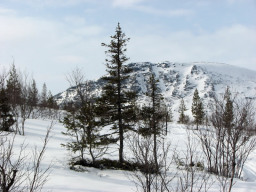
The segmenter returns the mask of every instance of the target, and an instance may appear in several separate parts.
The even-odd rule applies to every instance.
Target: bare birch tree
[[[43,143],[42,149],[34,148],[32,156],[28,155],[27,147],[24,142],[20,146],[18,151],[14,150],[14,146],[16,135],[7,135],[3,133],[1,134],[0,143],[0,187],[1,191],[5,192],[14,191],[25,191],[36,192],[34,191],[40,192],[47,181],[49,176],[50,165],[46,169],[42,169],[41,165],[49,138],[49,135],[53,125],[52,122],[47,131]],[[28,162],[32,159],[32,164]]]

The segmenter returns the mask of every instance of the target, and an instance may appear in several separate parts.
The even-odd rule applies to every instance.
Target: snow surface
[[[61,124],[55,120],[50,140],[47,146],[47,150],[41,166],[46,167],[51,164],[52,165],[50,177],[43,190],[43,191],[64,192],[129,192],[136,191],[135,185],[127,178],[127,172],[119,170],[101,170],[93,168],[85,168],[88,170],[84,172],[76,172],[69,169],[68,162],[71,157],[71,155],[65,148],[61,147],[61,143],[68,142],[69,138],[60,133],[66,129]],[[46,132],[47,127],[51,124],[51,120],[30,119],[26,121],[25,128],[25,136],[16,136],[15,145],[15,150],[18,150],[20,145],[24,141],[28,146],[28,151],[35,146],[39,147],[42,146],[42,141]],[[248,161],[245,165],[243,174],[246,181],[242,181],[237,179],[235,181],[236,183],[232,191],[237,192],[256,192],[256,150],[249,156]],[[185,126],[173,123],[168,125],[169,132],[167,139],[172,142],[172,146],[176,147],[177,150],[184,151],[186,150],[186,136],[187,132]],[[216,182],[209,191],[219,191],[219,184]],[[118,157],[117,153],[113,153],[112,157],[117,159]],[[174,166],[170,171],[173,172],[177,171]]]

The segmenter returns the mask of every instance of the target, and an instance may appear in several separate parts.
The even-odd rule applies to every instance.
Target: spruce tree
[[[225,101],[225,107],[223,117],[224,127],[228,129],[231,129],[233,120],[234,118],[233,105],[233,101],[231,99],[231,93],[229,89],[229,87],[227,87],[224,97]]]
[[[36,107],[38,104],[39,99],[38,96],[38,91],[36,83],[36,82],[33,78],[32,83],[29,88],[29,94],[28,98],[29,97],[28,99],[31,106]]]
[[[149,86],[146,94],[149,98],[150,100],[148,104],[149,105],[144,105],[142,109],[141,115],[144,120],[144,125],[145,127],[139,129],[140,134],[141,133],[145,136],[149,136],[153,135],[153,149],[155,165],[157,166],[156,168],[158,168],[158,161],[157,162],[158,157],[157,150],[157,138],[162,132],[163,134],[163,126],[161,125],[165,120],[166,114],[165,107],[163,104],[163,97],[161,93],[161,91],[158,84],[159,80],[156,79],[154,74],[153,73],[150,77],[149,82]]]
[[[170,108],[168,114],[167,112],[168,117],[168,121],[171,122],[173,122],[173,113],[172,108]]]
[[[169,108],[167,107],[166,105],[164,109],[165,117],[165,133],[167,136],[168,132],[168,122],[173,122],[173,115],[172,108],[167,109]]]
[[[17,71],[15,65],[13,64],[9,72],[6,87],[6,92],[7,96],[12,108],[12,110],[15,110],[16,106],[20,104],[21,100],[21,87],[20,76]]]
[[[3,131],[10,131],[10,127],[14,124],[15,120],[13,118],[13,114],[12,116],[11,110],[6,92],[4,88],[1,88],[0,93],[0,130]]]
[[[198,130],[198,126],[203,123],[204,117],[204,113],[203,104],[199,96],[199,94],[197,88],[194,92],[192,106],[191,108],[194,119],[194,123],[196,124]]]
[[[139,129],[139,131],[142,135],[147,136],[147,135],[160,134],[161,130],[161,128],[159,125],[159,119],[164,120],[165,116],[164,106],[162,105],[163,97],[161,93],[161,91],[158,85],[158,80],[156,79],[154,74],[152,74],[149,79],[148,83],[148,87],[146,95],[148,97],[149,101],[146,105],[145,103],[140,113],[141,119],[146,121],[144,126]]]
[[[47,107],[47,87],[45,83],[43,85],[41,94],[40,99],[40,106],[44,108]]]
[[[102,43],[102,47],[103,46],[107,48],[106,54],[108,58],[106,60],[106,65],[108,74],[101,79],[106,82],[103,88],[103,92],[101,97],[99,101],[102,107],[101,111],[103,116],[105,113],[105,122],[113,125],[113,129],[117,131],[120,143],[119,144],[119,161],[121,164],[124,160],[123,157],[124,139],[124,135],[125,131],[128,131],[131,127],[128,122],[129,122],[131,111],[133,107],[132,102],[136,94],[131,91],[127,91],[126,86],[126,81],[129,77],[131,70],[124,64],[128,59],[125,54],[126,50],[126,45],[129,40],[122,31],[119,22],[116,28],[115,33],[112,37],[111,35],[111,40],[109,44]]]
[[[47,99],[46,104],[47,102],[46,106],[51,109],[57,109],[58,107],[58,106],[50,90],[48,92]]]
[[[9,104],[11,108],[12,113],[16,123],[15,126],[16,126],[15,130],[17,134],[19,131],[19,126],[18,122],[19,112],[18,107],[21,103],[22,101],[21,94],[22,90],[20,76],[16,69],[15,65],[13,63],[8,74],[8,77],[6,85],[6,96],[7,94]]]
[[[183,99],[182,97],[178,111],[180,113],[178,123],[183,123],[181,124],[187,123],[188,119],[188,118],[185,114],[185,112],[187,109]]]

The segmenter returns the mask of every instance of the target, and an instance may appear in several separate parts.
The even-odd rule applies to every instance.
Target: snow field
[[[47,149],[42,164],[42,168],[45,168],[51,164],[51,172],[49,178],[49,180],[44,187],[43,191],[64,192],[129,192],[136,191],[134,183],[127,178],[127,172],[119,170],[101,170],[93,168],[86,168],[86,172],[77,172],[70,170],[68,164],[69,160],[72,156],[65,148],[61,147],[61,143],[68,142],[69,138],[60,133],[66,130],[61,123],[55,121],[53,124],[53,128],[50,135],[50,140],[47,146]],[[30,119],[26,121],[25,128],[25,136],[21,136],[17,135],[15,139],[15,144],[14,148],[17,153],[19,147],[24,141],[27,146],[26,152],[29,153],[36,145],[38,148],[42,147],[43,141],[47,128],[51,125],[51,120]],[[237,192],[252,192],[256,191],[256,150],[249,157],[244,169],[243,177],[247,181],[243,181],[236,179],[236,183],[232,191]],[[171,143],[171,149],[178,151],[183,155],[186,151],[187,128],[185,126],[174,123],[169,123],[168,128],[169,132],[166,141]],[[218,182],[215,182],[209,192],[215,192],[219,191],[219,187]],[[180,171],[175,168],[177,167],[174,163],[169,171],[171,175]],[[118,159],[118,155],[117,150],[113,150],[116,151],[108,156],[114,159]],[[127,148],[125,152],[127,157],[130,156],[129,151]],[[196,149],[200,155],[200,145]],[[111,147],[117,149],[118,145],[114,145]],[[177,183],[173,183],[174,187]],[[212,178],[216,178],[213,175]]]

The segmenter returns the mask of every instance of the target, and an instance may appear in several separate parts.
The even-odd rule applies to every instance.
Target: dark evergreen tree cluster
[[[194,118],[194,119],[193,123],[196,125],[196,129],[198,129],[198,126],[202,124],[203,124],[204,120],[206,120],[206,118],[204,110],[203,103],[200,97],[197,89],[195,89],[192,102],[191,111]],[[185,114],[185,111],[189,110],[187,109],[183,98],[182,97],[180,104],[178,112],[179,112],[179,118],[178,123],[184,124],[188,124],[189,122],[189,116]]]

